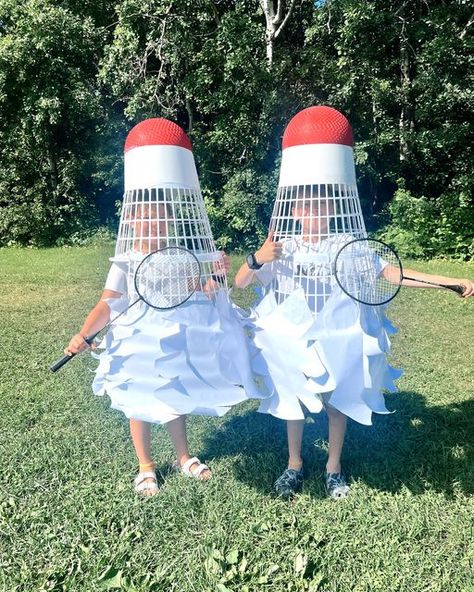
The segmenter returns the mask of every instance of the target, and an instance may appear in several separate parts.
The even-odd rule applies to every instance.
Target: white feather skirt
[[[225,292],[221,290],[212,301],[203,294],[194,294],[191,299],[179,307],[168,311],[158,311],[139,302],[113,324],[100,346],[104,351],[97,356],[99,363],[93,385],[95,395],[109,395],[112,408],[122,411],[127,417],[160,424],[166,423],[181,415],[192,414],[222,416],[233,406],[249,398],[261,398],[265,396],[263,379],[258,377],[251,369],[251,351],[256,352],[244,330],[245,321],[236,311]],[[109,301],[112,317],[126,308],[128,301],[124,298]]]
[[[401,376],[402,371],[394,368],[387,361],[390,345],[389,335],[397,331],[384,314],[384,307],[372,307],[359,304],[348,297],[340,289],[335,289],[315,319],[307,304],[303,289],[299,288],[290,294],[281,304],[277,304],[273,291],[268,292],[254,310],[253,326],[255,346],[261,351],[254,361],[254,369],[263,376],[270,395],[261,402],[259,411],[286,420],[304,419],[303,405],[311,412],[319,412],[323,406],[323,399],[345,415],[362,424],[368,425],[372,424],[372,413],[389,413],[385,405],[383,391],[396,391],[395,380]]]

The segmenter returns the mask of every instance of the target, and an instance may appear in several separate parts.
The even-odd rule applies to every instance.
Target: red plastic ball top
[[[313,106],[301,111],[292,118],[285,130],[283,137],[282,147],[283,149],[295,146],[313,144],[335,144],[353,146],[353,135],[351,127],[346,117],[335,109],[327,106]]]
[[[192,150],[192,147],[189,138],[179,125],[173,122],[163,118],[151,118],[143,121],[134,126],[127,136],[125,143],[124,152],[131,150],[138,147],[153,145],[168,145],[181,147]]]

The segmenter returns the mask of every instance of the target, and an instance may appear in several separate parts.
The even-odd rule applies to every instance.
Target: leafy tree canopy
[[[397,247],[421,256],[444,255],[468,258],[473,256],[473,71],[472,9],[467,1],[449,0],[442,2],[379,0],[279,0],[121,0],[117,3],[40,0],[0,0],[0,243],[50,244],[113,219],[115,203],[122,192],[122,148],[127,129],[145,117],[162,116],[177,121],[190,135],[215,234],[226,248],[250,248],[264,237],[277,184],[281,139],[286,123],[299,109],[316,104],[329,104],[346,114],[354,127],[360,196],[371,229],[389,223],[383,232]]]

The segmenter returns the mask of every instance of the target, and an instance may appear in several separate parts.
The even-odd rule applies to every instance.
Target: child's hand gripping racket
[[[139,297],[99,331],[84,340],[89,346],[93,343],[98,334],[106,330],[121,316],[141,300],[156,310],[168,310],[179,306],[188,300],[200,285],[201,271],[199,262],[193,253],[181,247],[168,247],[156,251],[146,256],[137,267],[134,278],[135,290]],[[56,372],[77,354],[71,353],[54,362],[50,367],[51,372]]]
[[[400,290],[403,280],[409,280],[450,290],[460,295],[464,294],[466,287],[461,285],[444,284],[406,276],[404,274],[402,264],[396,252],[384,242],[373,239],[356,239],[345,244],[337,253],[334,263],[333,271],[338,284],[345,293],[355,300],[361,303],[374,306],[386,304],[394,298]]]

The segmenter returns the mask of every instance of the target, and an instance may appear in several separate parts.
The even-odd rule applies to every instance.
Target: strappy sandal
[[[156,474],[154,471],[139,472],[134,481],[134,488],[136,493],[141,496],[146,497],[150,497],[156,495],[160,491],[158,486]]]
[[[182,466],[176,461],[173,466],[174,469],[184,474],[184,475],[204,481],[210,479],[210,470],[208,466],[200,461],[198,457],[192,457],[185,462]],[[203,476],[202,474],[205,470],[209,471],[209,476]],[[191,468],[197,465],[194,469]]]

